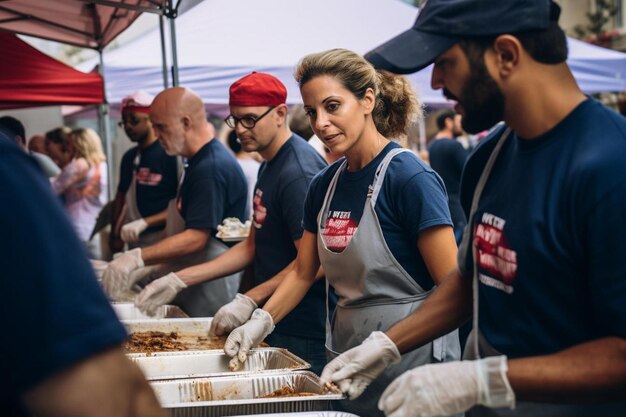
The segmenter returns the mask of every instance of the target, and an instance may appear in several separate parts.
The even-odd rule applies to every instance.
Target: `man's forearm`
[[[194,285],[233,274],[242,270],[254,260],[254,241],[247,239],[234,246],[224,253],[213,260],[205,263],[186,268],[175,273],[188,286]]]
[[[86,359],[64,371],[47,379],[33,389],[23,395],[23,401],[27,408],[35,415],[43,417],[79,416],[106,417],[112,416],[129,417],[165,417],[166,413],[161,408],[152,390],[138,367],[127,359],[118,346]]]
[[[385,332],[396,345],[401,353],[405,353],[421,346],[459,327],[471,317],[472,307],[472,286],[471,279],[463,278],[457,269],[447,276],[422,305],[411,315],[392,326],[389,330]]]
[[[120,219],[125,202],[125,197],[122,193],[117,193],[113,203],[111,214],[111,230],[110,237],[119,239],[121,227],[123,222]]]
[[[508,361],[508,378],[515,393],[518,401],[557,402],[578,403],[604,401],[620,399],[626,399],[626,339],[614,337],[600,339],[575,346],[551,355],[514,359]]]
[[[155,264],[175,261],[180,257],[194,253],[204,249],[210,233],[210,230],[192,229],[187,229],[182,232],[164,239],[155,244],[142,249],[141,254],[143,261],[145,265],[151,265]]]

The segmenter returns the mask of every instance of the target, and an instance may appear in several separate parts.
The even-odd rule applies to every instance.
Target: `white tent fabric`
[[[288,103],[299,103],[300,95],[292,75],[295,66],[300,58],[309,53],[339,47],[350,49],[363,54],[413,25],[418,9],[397,0],[205,0],[176,20],[178,60],[179,64],[180,84],[196,91],[211,108],[218,113],[225,111],[228,100],[228,87],[237,79],[253,71],[261,71],[271,73],[283,81],[288,88]],[[162,67],[158,27],[129,44],[104,54],[107,95],[109,102],[115,104],[130,92],[141,89],[156,93],[162,89]],[[626,89],[626,54],[570,40],[570,64],[583,90],[589,93],[601,91],[620,91]],[[430,67],[409,77],[424,103],[435,104],[446,103],[441,92],[430,89]],[[91,61],[80,66],[85,69],[94,65]]]

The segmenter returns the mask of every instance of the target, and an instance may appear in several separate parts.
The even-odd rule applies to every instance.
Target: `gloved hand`
[[[144,266],[140,248],[136,248],[125,252],[110,262],[107,267],[102,276],[102,284],[105,291],[113,300],[122,296],[129,291],[134,283],[131,277],[131,272]]]
[[[137,242],[139,239],[139,235],[148,228],[148,223],[142,218],[137,220],[124,224],[121,229],[120,236],[124,242]]]
[[[178,293],[188,287],[176,274],[172,272],[152,282],[144,288],[136,298],[135,301],[135,306],[147,315],[154,316],[158,308],[168,303],[174,299]]]
[[[343,353],[326,365],[321,375],[321,383],[334,382],[351,400],[360,396],[370,383],[382,373],[387,367],[400,361],[401,356],[395,344],[390,340],[384,332],[375,331],[359,345]]]
[[[220,336],[229,333],[234,329],[246,323],[253,313],[258,307],[256,303],[249,297],[243,294],[238,293],[233,300],[219,309],[213,317],[209,332],[210,335]]]
[[[418,417],[446,416],[463,412],[478,404],[490,407],[515,407],[515,395],[512,390],[506,375],[507,369],[507,356],[498,356],[478,360],[425,365],[406,372],[397,378],[389,385],[380,398],[378,408],[384,412],[387,417],[401,417],[405,416]]]
[[[256,308],[251,317],[246,323],[232,331],[225,342],[224,351],[229,356],[238,358],[241,363],[245,362],[250,349],[254,347],[264,340],[266,336],[272,332],[275,327],[271,315],[263,309]]]

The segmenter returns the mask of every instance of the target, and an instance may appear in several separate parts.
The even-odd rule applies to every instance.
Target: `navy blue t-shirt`
[[[193,157],[188,160],[188,165],[185,170],[185,176],[180,192],[178,207],[182,216],[185,220],[185,228],[210,229],[214,236],[217,232],[217,227],[226,217],[249,218],[246,212],[247,200],[247,184],[242,169],[231,152],[227,150],[219,140],[213,139],[202,147]]]
[[[626,337],[626,209],[626,119],[589,98],[549,132],[531,140],[520,139],[514,133],[507,141],[498,157],[482,195],[476,214],[468,226],[474,233],[472,239],[477,249],[480,301],[479,327],[487,339],[497,350],[512,358],[553,353],[583,342],[606,336]],[[462,204],[468,215],[475,186],[486,162],[504,127],[497,127],[477,148],[466,164],[461,188]],[[469,278],[473,268],[472,257],[467,255],[465,264],[459,266]]]
[[[428,228],[441,225],[452,225],[443,181],[432,169],[412,153],[404,152],[394,157],[389,164],[375,208],[385,241],[392,254],[409,275],[426,291],[435,285],[418,250],[417,243],[419,233]],[[391,142],[368,164],[360,170],[355,172],[344,170],[340,175],[329,209],[324,239],[327,247],[336,252],[341,252],[345,248],[356,231],[363,212],[369,186],[373,181],[376,169],[389,151],[400,146]],[[335,173],[343,161],[342,158],[313,178],[307,197],[304,212],[304,228],[313,233],[318,233],[317,218],[322,206],[326,191]]]
[[[463,168],[468,156],[468,152],[463,147],[456,139],[450,138],[440,138],[435,140],[428,146],[429,159],[429,163],[433,170],[439,174],[445,185],[448,196],[448,202],[451,215],[455,230],[455,234],[461,233],[466,223],[466,218],[460,203],[460,182]]]
[[[161,212],[167,208],[168,202],[176,196],[178,181],[176,157],[167,155],[158,140],[145,149],[141,150],[136,146],[128,150],[124,155],[121,162],[120,177],[118,188],[119,193],[126,194],[132,181],[132,175],[136,170],[136,197],[138,209],[144,218]]]
[[[261,165],[253,199],[255,236],[255,280],[257,285],[273,277],[297,257],[297,252],[294,242],[302,237],[303,230],[302,225],[303,207],[309,185],[313,177],[327,165],[325,161],[314,148],[299,136],[294,134],[280,149],[273,159],[265,162]],[[313,285],[304,298],[276,327],[276,332],[313,338],[323,338],[325,334],[325,282],[321,280]]]
[[[126,338],[126,332],[118,320],[98,284],[85,249],[78,239],[57,197],[53,195],[49,183],[33,160],[0,132],[0,193],[3,197],[0,207],[0,225],[4,238],[0,240],[0,293],[3,298],[0,309],[0,323],[4,337],[0,347],[1,364],[0,415],[26,415],[18,397],[53,375],[97,353],[121,343]]]

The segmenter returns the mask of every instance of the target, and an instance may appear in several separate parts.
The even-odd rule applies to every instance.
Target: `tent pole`
[[[169,85],[167,65],[166,44],[165,45],[164,23],[164,19],[163,15],[160,15],[159,18],[160,37],[161,43],[162,65],[163,83],[163,89],[167,89]]]
[[[99,117],[99,128],[101,136],[104,142],[107,161],[107,175],[109,199],[114,198],[113,192],[114,188],[113,186],[112,171],[113,157],[109,121],[109,106],[106,100],[106,88],[104,72],[103,54],[102,49],[99,49],[99,73],[102,77],[105,96],[105,102],[99,105],[98,109]]]
[[[171,43],[172,65],[172,82],[173,86],[178,86],[179,84],[178,64],[177,55],[176,37],[175,20],[177,13],[177,9],[171,9],[167,15],[170,23],[170,37]]]

